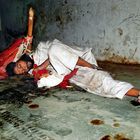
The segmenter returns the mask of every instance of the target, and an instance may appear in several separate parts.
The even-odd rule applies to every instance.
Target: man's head
[[[16,62],[12,62],[7,65],[6,70],[6,71],[9,77],[10,76],[19,75],[27,73],[29,70],[33,68],[34,63],[33,59],[29,58],[31,57],[26,54],[25,54],[23,55],[22,55],[20,59]]]

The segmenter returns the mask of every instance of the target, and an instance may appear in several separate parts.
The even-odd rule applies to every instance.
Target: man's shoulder
[[[41,41],[40,43],[39,41],[39,45],[38,43],[37,49],[48,48],[49,48],[52,43],[51,41]]]

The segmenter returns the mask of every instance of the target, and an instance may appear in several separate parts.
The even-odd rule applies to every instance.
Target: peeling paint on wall
[[[36,43],[41,40],[44,40],[56,38],[61,40],[69,45],[77,45],[77,46],[93,48],[93,52],[95,56],[98,60],[107,60],[120,63],[140,63],[140,8],[139,10],[140,4],[140,0],[105,0],[107,1],[99,0],[85,0],[87,1],[81,0],[58,0],[60,1],[52,0],[47,1],[45,0],[40,1],[38,0],[25,0],[19,8],[19,1],[15,0],[13,1],[18,4],[8,6],[6,2],[5,3],[9,9],[6,14],[7,15],[12,17],[11,23],[7,23],[7,28],[13,30],[13,26],[16,20],[17,21],[22,24],[15,24],[20,31],[22,26],[26,24],[26,20],[19,14],[25,13],[28,5],[33,5],[36,11],[36,15],[34,33],[34,39]],[[17,9],[19,12],[18,16],[15,16],[15,13],[10,12],[13,8]],[[25,27],[22,28],[25,30]]]
[[[92,47],[95,55],[98,60],[106,60],[115,62],[120,63],[140,63],[140,55],[139,57],[140,49],[140,40],[139,42],[140,35],[140,31],[139,33],[140,27],[140,13],[139,9],[140,3],[138,0],[130,1],[132,0],[121,0],[117,1],[113,0],[112,1],[108,0],[104,1],[98,0],[91,1],[93,0],[82,1],[82,0],[75,1],[71,0],[66,4],[57,6],[57,11],[61,10],[66,8],[67,10],[72,7],[70,20],[66,20],[66,15],[67,16],[65,12],[57,12],[62,14],[60,16],[56,16],[58,20],[53,22],[54,25],[59,22],[59,26],[57,25],[54,29],[59,32],[59,36],[55,32],[52,27],[48,25],[48,27],[51,31],[49,36],[53,35],[55,38],[55,34],[57,38],[69,43],[83,47]]]

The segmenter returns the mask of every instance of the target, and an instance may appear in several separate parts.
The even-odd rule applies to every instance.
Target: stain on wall
[[[100,0],[88,0],[86,1],[78,0],[76,2],[72,0],[62,5],[58,2],[55,10],[62,16],[58,16],[57,21],[52,21],[53,25],[48,24],[49,32],[48,31],[49,36],[56,37],[64,41],[65,42],[83,47],[89,47],[93,48],[93,52],[98,60],[105,60],[114,62],[119,63],[125,63],[130,64],[128,63],[136,64],[140,63],[140,55],[139,57],[140,49],[140,43],[139,39],[140,35],[139,31],[140,29],[140,14],[139,10],[140,2],[137,0],[132,1],[128,0],[117,0],[119,1],[112,0],[108,0],[104,1]],[[68,19],[63,17],[67,16],[65,12],[60,12],[62,9],[67,9],[71,8],[70,12],[71,12],[70,20],[65,20]]]
[[[40,40],[44,40],[57,38],[69,45],[76,45],[82,47],[87,47],[92,48],[95,56],[98,60],[105,61],[103,60],[119,63],[128,63],[140,64],[140,8],[140,0],[105,0],[107,1],[99,0],[62,0],[40,0],[28,0],[20,1],[14,0],[13,4],[10,4],[10,0],[6,1],[2,0],[0,5],[4,5],[8,8],[7,12],[3,7],[0,13],[3,13],[4,17],[2,15],[2,26],[5,30],[9,29],[7,34],[18,32],[17,35],[25,33],[27,28],[26,24],[27,20],[25,16],[26,15],[28,6],[31,5],[35,8],[36,14],[34,32],[34,40],[36,45]],[[8,24],[7,22],[10,16],[10,21]]]

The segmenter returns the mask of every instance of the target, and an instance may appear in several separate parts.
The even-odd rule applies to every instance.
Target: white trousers
[[[132,88],[134,87],[130,84],[129,83],[116,80],[113,79],[108,72],[103,71],[94,69],[92,69],[84,67],[80,67],[76,75],[71,78],[70,81],[70,82],[75,84],[79,86],[87,91],[91,93],[93,93],[97,95],[104,96],[104,97],[117,98],[122,99],[127,92]]]
[[[88,91],[88,92],[96,94],[101,96],[114,98],[118,98],[122,99],[127,92],[129,90],[134,87],[132,85],[126,82],[123,82],[116,80],[113,79],[108,72],[103,71],[90,68],[84,67],[79,66],[76,75],[71,78],[70,81],[70,82],[75,84]],[[51,87],[50,83],[54,83],[58,84],[63,80],[64,76],[70,73],[73,69],[77,67],[76,64],[78,60],[79,56],[80,57],[92,64],[97,64],[93,54],[92,55],[91,49],[87,49],[83,50],[79,48],[73,46],[73,48],[68,46],[57,40],[54,40],[50,46],[48,52],[49,59],[52,66],[56,72],[54,72],[54,74],[44,79],[47,79],[47,81],[43,81],[43,86],[45,86]],[[52,86],[56,86],[54,85],[52,85]],[[57,81],[59,82],[54,82]],[[56,80],[55,78],[56,76]]]

